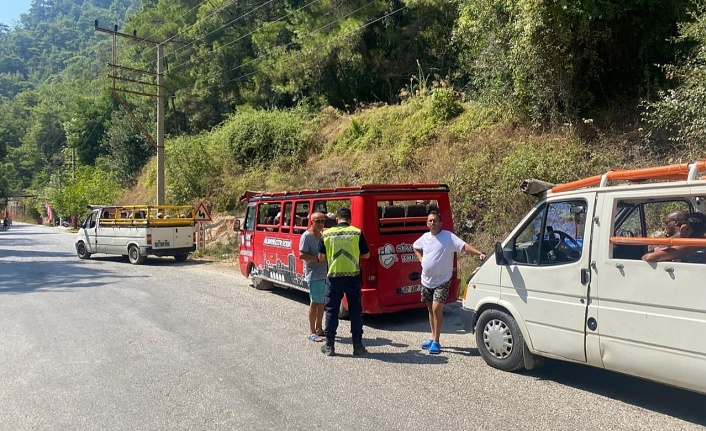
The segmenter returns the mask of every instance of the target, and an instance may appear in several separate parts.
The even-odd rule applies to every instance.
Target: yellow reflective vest
[[[360,243],[361,231],[353,226],[336,226],[330,228],[323,233],[322,238],[326,251],[326,256],[328,263],[328,277],[354,276],[359,275],[361,271],[359,262],[360,256]]]

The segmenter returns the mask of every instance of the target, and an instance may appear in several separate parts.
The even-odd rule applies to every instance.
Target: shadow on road
[[[14,294],[34,292],[42,292],[71,291],[76,289],[101,287],[119,282],[109,277],[115,273],[95,265],[86,265],[76,257],[72,250],[58,251],[37,251],[20,249],[29,241],[22,236],[29,235],[34,237],[31,242],[36,245],[37,232],[29,232],[30,225],[15,224],[11,229],[0,236],[0,294]],[[63,233],[48,229],[41,235],[63,235]],[[132,278],[136,276],[126,276],[121,274],[119,279]]]
[[[649,410],[657,412],[699,425],[706,426],[706,396],[687,391],[609,371],[583,365],[551,360],[547,359],[544,366],[525,373],[539,380],[548,380],[611,398]]]

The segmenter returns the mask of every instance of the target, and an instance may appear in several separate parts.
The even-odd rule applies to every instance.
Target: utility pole
[[[94,30],[112,35],[113,39],[112,50],[112,63],[107,64],[112,68],[112,74],[107,77],[112,79],[111,91],[121,105],[126,111],[144,135],[157,149],[157,205],[165,205],[164,152],[165,93],[163,82],[164,77],[163,70],[163,47],[161,43],[138,37],[135,30],[132,35],[119,32],[116,24],[112,30],[99,27],[98,20],[94,20]],[[149,71],[131,68],[116,64],[117,37],[122,37],[157,47],[157,73]],[[131,110],[119,93],[125,93],[157,98],[157,136],[155,140],[142,123]],[[148,93],[119,88],[115,85],[117,81],[143,85],[156,88],[156,93]],[[156,83],[122,77],[118,75],[118,70],[156,77]]]

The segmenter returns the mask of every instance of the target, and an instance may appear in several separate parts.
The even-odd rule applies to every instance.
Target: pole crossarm
[[[138,73],[143,74],[154,76],[158,76],[158,73],[129,67],[115,64],[108,62],[107,66],[118,69],[130,71]]]
[[[159,85],[154,83],[126,78],[121,77],[112,75],[107,75],[108,78],[111,78],[120,81],[134,83],[150,86],[155,87],[159,87]]]
[[[136,41],[149,44],[156,46],[160,45],[160,42],[152,41],[144,38],[138,37],[134,34],[131,35],[117,31],[117,24],[113,30],[109,29],[102,28],[98,26],[98,20],[94,20],[94,30],[100,32],[118,36],[130,39]]]
[[[164,134],[165,104],[166,98],[165,94],[163,65],[164,61],[163,44],[137,36],[136,31],[133,31],[132,35],[119,32],[116,24],[112,30],[99,27],[98,20],[94,20],[94,31],[105,33],[112,36],[112,61],[107,65],[112,68],[112,73],[106,76],[112,81],[111,91],[121,105],[144,135],[157,150],[157,205],[165,205],[164,152]],[[117,64],[116,58],[118,37],[129,39],[141,43],[145,43],[156,47],[157,55],[157,72],[145,71]],[[157,98],[157,130],[156,139],[149,133],[142,123],[132,111],[127,103],[118,93],[124,93]],[[148,86],[156,89],[156,94],[130,90],[123,88],[116,88],[116,81]],[[118,76],[118,70],[122,70],[155,77],[157,82],[153,83]]]

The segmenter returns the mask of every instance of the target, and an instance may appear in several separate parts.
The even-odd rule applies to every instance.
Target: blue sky
[[[2,0],[2,6],[0,6],[0,23],[8,25],[12,25],[13,20],[18,20],[21,14],[26,12],[30,9],[31,1],[33,0]]]

